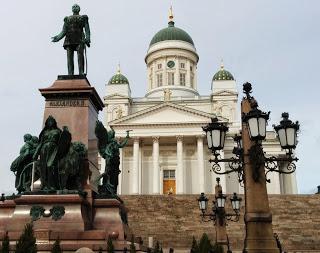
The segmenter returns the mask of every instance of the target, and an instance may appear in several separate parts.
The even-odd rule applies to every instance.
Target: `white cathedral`
[[[113,127],[118,137],[124,137],[129,129],[131,138],[127,146],[120,151],[120,170],[118,190],[118,194],[186,194],[213,193],[217,175],[211,171],[211,166],[208,161],[211,156],[202,127],[209,123],[212,117],[218,117],[219,121],[224,122],[228,125],[229,130],[222,156],[231,158],[234,145],[232,137],[240,131],[238,100],[238,93],[235,79],[229,71],[225,70],[222,63],[219,71],[213,76],[210,93],[206,95],[200,95],[197,90],[197,65],[199,58],[193,41],[189,34],[174,25],[172,10],[169,16],[168,26],[155,34],[150,42],[145,59],[147,70],[147,87],[145,96],[136,98],[131,96],[131,91],[128,79],[120,72],[120,68],[107,84],[104,99],[104,114],[106,127]],[[271,181],[268,185],[268,194],[291,194],[297,193],[297,187],[295,173],[288,175],[269,173]],[[243,188],[238,181],[238,176],[234,173],[224,175],[219,175],[224,193],[243,193]],[[269,155],[279,156],[286,154],[282,150],[274,132],[270,131],[264,144],[264,151]],[[104,159],[99,163],[104,169]],[[228,165],[221,164],[222,170]]]

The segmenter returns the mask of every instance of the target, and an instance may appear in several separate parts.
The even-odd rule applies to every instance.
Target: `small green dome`
[[[212,81],[229,80],[234,80],[234,77],[233,76],[229,71],[225,70],[223,64],[221,64],[220,70],[216,73],[215,74],[213,77]]]
[[[108,83],[109,84],[129,84],[129,82],[127,78],[123,75],[121,73],[119,69],[116,74],[113,76],[111,78]]]
[[[174,22],[172,21],[171,20],[168,24],[168,27],[161,30],[154,35],[151,41],[149,46],[151,46],[156,43],[163,41],[170,40],[178,40],[187,42],[193,45],[194,47],[194,43],[191,37],[188,33],[181,29],[174,26]]]

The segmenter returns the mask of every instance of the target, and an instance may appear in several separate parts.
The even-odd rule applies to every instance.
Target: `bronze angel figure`
[[[117,195],[118,177],[121,171],[119,170],[120,160],[120,154],[119,149],[126,146],[130,137],[129,136],[129,129],[125,138],[122,142],[118,142],[115,137],[115,132],[112,127],[111,130],[107,131],[102,122],[98,121],[96,123],[95,131],[98,141],[98,147],[99,153],[105,160],[105,172],[97,179],[99,180],[103,178],[102,186],[99,186],[99,193],[106,194]]]

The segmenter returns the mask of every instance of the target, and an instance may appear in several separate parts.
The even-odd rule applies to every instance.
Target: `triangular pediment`
[[[235,95],[239,94],[235,91],[227,90],[220,90],[218,91],[214,91],[212,95],[215,96],[225,96]]]
[[[127,98],[129,97],[118,93],[113,93],[115,94],[108,95],[104,97],[105,101],[107,99],[120,99]]]
[[[219,91],[215,91],[211,94],[214,96],[227,96],[234,95],[238,95],[238,92],[229,90],[217,90]]]
[[[197,110],[187,107],[168,102],[163,104],[154,106],[150,108],[143,110],[116,120],[110,122],[111,125],[140,125],[165,124],[163,125],[172,124],[180,124],[201,123],[205,123],[209,122],[212,117],[215,117],[215,115]],[[219,116],[220,120],[225,122],[228,120]]]

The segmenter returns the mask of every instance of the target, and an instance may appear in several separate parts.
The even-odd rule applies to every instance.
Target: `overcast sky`
[[[217,0],[171,0],[126,0],[100,1],[76,1],[81,7],[81,13],[89,16],[92,44],[88,51],[88,79],[103,98],[106,83],[116,70],[116,65],[120,60],[122,71],[129,79],[133,97],[143,97],[146,90],[146,68],[144,59],[150,40],[157,31],[167,26],[169,6],[173,5],[175,25],[189,33],[193,39],[200,58],[198,65],[198,89],[201,94],[208,95],[212,76],[218,70],[222,57],[226,67],[236,78],[240,96],[242,84],[246,81],[253,83],[254,95],[259,102],[260,108],[271,113],[270,125],[279,122],[281,112],[288,111],[292,119],[301,121],[301,131],[299,138],[297,173],[298,188],[300,193],[313,193],[320,184],[320,166],[316,160],[320,152],[319,110],[320,106],[319,80],[320,64],[320,1],[316,0],[301,1],[293,0],[237,1]],[[0,44],[0,113],[1,117],[0,132],[1,136],[0,153],[0,192],[9,192],[14,190],[14,177],[10,169],[10,164],[18,154],[23,142],[24,132],[38,135],[41,130],[44,105],[44,99],[37,89],[50,86],[59,74],[67,74],[66,55],[61,42],[54,44],[49,39],[61,31],[64,17],[71,14],[71,6],[76,2],[67,0],[35,0],[21,1],[11,0],[2,2],[0,10],[1,35]]]

